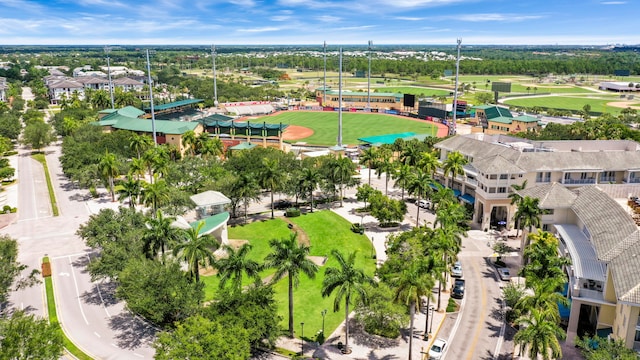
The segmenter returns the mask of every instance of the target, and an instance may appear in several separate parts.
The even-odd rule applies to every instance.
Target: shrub
[[[12,207],[8,205],[4,205],[2,209],[2,212],[6,214],[11,213]]]
[[[364,232],[364,228],[361,224],[357,223],[353,223],[351,227],[351,231],[352,231],[355,233],[363,234]]]
[[[454,312],[456,311],[458,306],[456,302],[451,298],[450,297],[446,308],[446,312]]]
[[[301,214],[299,209],[297,208],[288,208],[287,210],[286,208],[285,216],[288,217],[297,217]]]

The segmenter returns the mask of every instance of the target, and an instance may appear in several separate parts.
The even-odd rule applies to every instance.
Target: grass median
[[[59,211],[57,205],[57,203],[48,168],[46,161],[45,155],[42,153],[35,153],[31,155],[36,161],[40,162],[43,166],[49,195],[52,208],[53,216],[59,216]]]
[[[86,354],[70,341],[62,329],[58,320],[51,275],[44,278],[46,290],[47,307],[49,322],[56,327],[56,331],[59,331],[62,335],[65,349],[77,359],[84,360],[92,360],[93,358]],[[43,258],[43,263],[48,263],[49,261],[48,257]]]

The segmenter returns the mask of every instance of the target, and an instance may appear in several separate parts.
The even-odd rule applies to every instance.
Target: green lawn
[[[607,112],[616,115],[623,109],[621,108],[606,106],[607,102],[616,101],[613,99],[601,99],[580,97],[550,96],[548,97],[539,97],[505,100],[506,104],[515,106],[530,107],[538,106],[543,107],[561,109],[568,109],[576,111],[581,111],[583,107],[587,104],[591,105],[591,110],[597,112]]]
[[[388,87],[384,87],[376,88],[376,92],[400,93],[405,94],[411,94],[425,96],[448,96],[452,90],[448,90],[432,88],[425,87],[407,86],[392,86]]]
[[[311,246],[310,253],[316,256],[328,256],[333,248],[338,249],[346,255],[354,250],[358,251],[357,264],[365,269],[369,275],[374,275],[375,261],[371,256],[373,249],[370,241],[366,236],[356,234],[350,231],[350,223],[338,215],[330,211],[316,211],[290,220],[299,226],[309,237]],[[329,334],[334,331],[344,318],[344,311],[333,312],[333,298],[322,298],[320,293],[324,272],[328,266],[337,267],[337,261],[331,258],[322,266],[314,279],[309,279],[305,274],[301,276],[298,288],[294,290],[294,315],[296,335],[300,336],[300,323],[305,322],[305,338],[312,340],[317,331],[322,328],[322,317],[320,312],[324,309],[328,309],[325,319],[325,332]],[[249,257],[261,262],[270,251],[268,243],[269,239],[288,237],[290,232],[282,218],[260,222],[256,222],[240,227],[229,228],[229,239],[248,239],[253,246]],[[279,313],[283,318],[281,324],[282,328],[286,329],[288,322],[288,282],[285,277],[275,285],[276,293],[275,297],[278,304]],[[202,277],[206,284],[207,299],[211,299],[217,288],[218,284],[216,276]],[[263,277],[273,273],[272,269],[264,272]]]
[[[436,134],[437,128],[428,123],[387,115],[343,112],[343,144],[359,144],[358,138],[370,136],[406,132],[414,132],[418,134]],[[335,145],[338,131],[338,112],[283,112],[274,116],[261,117],[251,121],[256,121],[276,124],[280,123],[284,124],[304,126],[314,130],[314,134],[307,138],[300,140],[315,145]]]

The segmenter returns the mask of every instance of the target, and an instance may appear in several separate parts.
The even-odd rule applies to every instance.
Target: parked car
[[[511,279],[509,269],[507,268],[498,268],[498,274],[501,280],[505,281],[509,281]]]
[[[282,199],[275,201],[274,202],[274,209],[279,210],[285,210],[291,207],[292,207],[292,205],[291,201]]]
[[[451,297],[456,298],[462,299],[464,297],[465,287],[465,280],[461,279],[455,279],[454,282],[451,293]]]
[[[451,270],[451,276],[455,278],[461,278],[463,277],[463,273],[462,266],[460,262],[455,262]]]
[[[428,200],[417,200],[415,203],[415,205],[421,208],[427,209],[431,207],[431,202]]]
[[[447,341],[445,339],[439,338],[434,341],[434,342],[428,353],[429,359],[430,360],[440,360],[442,357],[444,352],[447,345]]]

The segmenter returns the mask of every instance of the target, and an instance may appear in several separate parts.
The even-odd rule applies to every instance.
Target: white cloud
[[[627,3],[626,1],[605,1],[600,3],[600,4],[605,5],[623,5]]]
[[[510,14],[488,13],[478,13],[476,14],[463,14],[459,15],[442,17],[438,17],[438,19],[447,19],[449,20],[453,19],[461,21],[472,22],[484,22],[488,21],[497,22],[518,22],[527,20],[531,20],[543,18],[543,16],[539,15],[528,15]]]
[[[276,15],[271,17],[270,20],[275,21],[281,22],[282,21],[288,21],[292,17],[288,15]]]
[[[283,29],[276,27],[262,27],[260,28],[254,28],[240,29],[236,29],[237,32],[256,33],[268,32],[279,31]]]
[[[251,0],[230,0],[229,3],[231,3],[231,4],[243,7],[255,7],[256,5],[255,1]]]
[[[316,17],[317,20],[322,22],[333,23],[341,21],[342,19],[338,17],[329,15],[324,15]]]
[[[395,19],[403,21],[420,21],[424,20],[424,18],[418,17],[410,17],[398,16],[400,17],[395,17]]]

